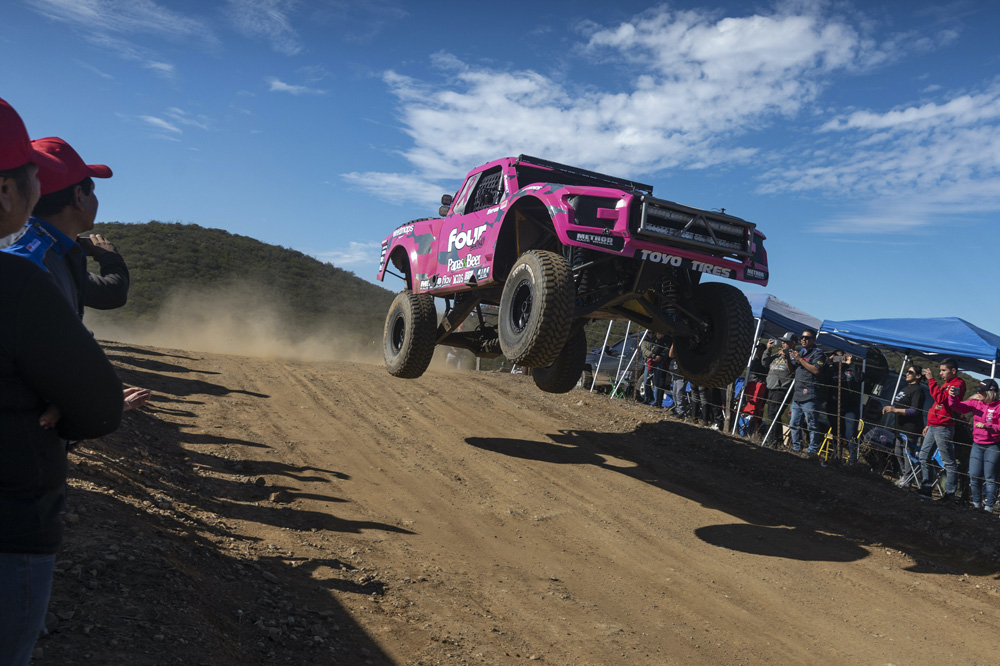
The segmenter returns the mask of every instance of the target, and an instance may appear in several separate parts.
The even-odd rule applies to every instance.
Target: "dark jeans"
[[[52,584],[55,556],[38,554],[0,553],[0,599],[0,664],[14,666],[27,666],[37,638],[43,627]]]
[[[769,389],[766,407],[766,418],[761,427],[761,431],[766,434],[772,423],[777,423],[771,436],[772,441],[781,441],[782,434],[780,421],[781,417],[784,412],[779,409],[788,391],[788,387],[784,388]],[[788,410],[788,403],[785,403],[785,410]]]
[[[653,364],[653,404],[658,407],[662,406],[664,395],[664,382],[666,377],[669,376],[664,371],[662,364]]]
[[[701,421],[704,425],[721,424],[722,420],[722,405],[721,394],[719,389],[707,387],[698,387],[692,386],[692,412],[695,418]]]
[[[690,411],[690,406],[686,387],[687,381],[681,375],[670,375],[672,378],[672,397],[674,405],[674,413],[678,416],[686,416]]]

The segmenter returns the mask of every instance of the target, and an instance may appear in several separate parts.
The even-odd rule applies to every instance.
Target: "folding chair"
[[[899,433],[898,437],[902,438],[904,442],[905,462],[906,468],[903,472],[902,483],[901,487],[907,487],[914,483],[919,487],[922,483],[922,474],[917,445],[919,438],[914,438],[913,442],[909,441],[905,434]],[[935,450],[932,459],[933,466],[932,471],[934,478],[931,486],[937,488],[940,494],[944,495],[945,472],[939,451]]]

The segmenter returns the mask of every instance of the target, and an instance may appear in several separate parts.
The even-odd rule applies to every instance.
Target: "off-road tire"
[[[416,378],[421,376],[428,367],[434,353],[437,323],[437,318],[433,296],[426,294],[418,295],[405,291],[397,294],[388,311],[383,334],[383,352],[385,364],[390,374],[402,378]]]
[[[498,325],[499,343],[505,357],[513,363],[532,368],[546,367],[553,364],[566,343],[572,321],[575,291],[570,264],[565,258],[554,252],[539,250],[530,250],[521,255],[514,264],[505,282],[500,300]]]
[[[722,283],[705,283],[696,285],[691,309],[707,321],[708,329],[695,336],[674,338],[675,354],[679,370],[693,385],[708,387],[722,387],[734,381],[744,370],[751,351],[755,327],[751,308],[744,294],[733,286]]]
[[[532,375],[536,386],[543,391],[551,393],[567,393],[578,385],[583,373],[587,352],[586,332],[582,329],[577,333],[571,336],[553,363],[548,366],[534,369]]]

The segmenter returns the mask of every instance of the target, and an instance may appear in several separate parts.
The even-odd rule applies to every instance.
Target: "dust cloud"
[[[295,323],[301,318],[283,302],[279,294],[263,285],[235,283],[211,288],[188,287],[176,290],[169,295],[158,312],[134,321],[127,321],[89,308],[84,322],[97,338],[147,346],[302,361],[347,361],[367,363],[382,363],[381,329],[377,338],[361,333],[353,321],[332,319],[304,325]]]

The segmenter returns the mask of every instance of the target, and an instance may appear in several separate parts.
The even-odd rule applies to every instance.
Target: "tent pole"
[[[617,391],[621,384],[624,380],[624,375],[619,371],[620,377],[611,394],[612,400]],[[632,364],[639,352],[639,345],[641,342],[636,345],[636,346],[626,368],[632,365]],[[620,359],[619,368],[621,367],[621,361],[624,357],[622,356]],[[626,342],[627,338],[628,332],[626,332]],[[644,340],[645,332],[642,336]],[[623,352],[625,348],[625,345],[623,345]]]
[[[858,426],[855,437],[859,438],[861,434],[860,431],[860,423],[863,419],[864,411],[865,381],[865,376],[867,365],[867,359],[866,357],[862,359],[862,372],[859,397],[859,409],[857,413]]]
[[[627,340],[629,336],[630,330],[631,321],[628,320],[623,344],[622,347],[622,353],[619,358],[619,361],[616,378],[620,378],[622,375],[621,368],[622,370],[622,362],[624,358],[624,353],[627,346]],[[639,350],[637,346],[636,351]],[[617,383],[620,385],[620,381]],[[617,391],[617,385],[616,388]]]
[[[606,349],[611,330],[614,320],[610,320],[597,365],[593,372],[592,383],[590,390],[591,394],[595,388],[600,366],[603,360],[604,353]]]
[[[742,406],[746,393],[746,388],[749,377],[750,370],[754,357],[763,322],[763,317],[756,318],[757,323],[753,340],[754,340],[745,371],[743,389],[737,402],[736,408],[733,419],[733,425],[731,434],[735,435],[738,426],[740,410]]]
[[[784,397],[777,413],[782,414],[785,406],[794,389],[795,384],[795,380],[793,379]],[[765,436],[761,441],[762,446],[764,442],[768,441],[776,423],[780,423],[780,419],[772,419],[772,421]]]

